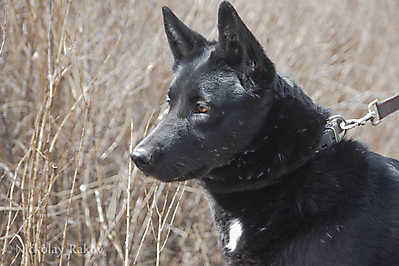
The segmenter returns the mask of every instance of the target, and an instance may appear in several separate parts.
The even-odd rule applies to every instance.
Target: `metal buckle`
[[[325,127],[326,128],[330,129],[333,131],[336,143],[337,142],[339,142],[346,134],[346,129],[342,127],[342,123],[346,125],[346,121],[345,120],[342,116],[338,115],[334,115],[334,116],[329,117],[328,121]],[[343,132],[344,132],[343,137],[342,137],[339,135]]]

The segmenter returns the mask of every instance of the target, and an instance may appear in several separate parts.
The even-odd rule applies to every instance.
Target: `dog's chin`
[[[179,174],[178,172],[172,173],[159,173],[151,172],[151,173],[143,171],[144,175],[152,177],[159,181],[167,183],[174,182],[180,182],[192,179],[198,179],[202,178],[207,175],[210,171],[210,170],[205,167],[201,167],[201,168],[191,171],[189,171],[186,173]]]

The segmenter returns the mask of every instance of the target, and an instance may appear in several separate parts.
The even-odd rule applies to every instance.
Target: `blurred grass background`
[[[107,1],[35,0],[4,1],[0,2],[1,41],[5,43],[0,58],[0,265],[178,265],[223,265],[221,253],[204,194],[192,181],[182,184],[161,184],[149,178],[144,178],[130,162],[128,152],[156,122],[164,101],[164,95],[171,77],[172,58],[164,35],[160,6],[167,5],[188,25],[211,39],[217,39],[217,8],[220,1],[177,1],[111,0]],[[325,1],[308,0],[250,1],[232,1],[241,16],[263,45],[279,71],[295,78],[315,101],[348,118],[359,117],[365,113],[369,102],[376,98],[383,99],[399,91],[399,2],[395,0],[359,0]],[[399,158],[399,115],[395,114],[378,127],[368,126],[351,132],[349,136],[365,141],[374,151]]]

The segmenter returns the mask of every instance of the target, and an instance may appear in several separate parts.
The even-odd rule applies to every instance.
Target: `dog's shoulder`
[[[370,163],[378,169],[381,168],[381,169],[385,169],[386,174],[396,181],[399,181],[399,161],[393,158],[387,157],[373,152],[369,152],[369,154],[368,159]]]
[[[361,155],[357,157],[365,163],[365,167],[358,169],[362,174],[368,178],[377,179],[380,181],[387,182],[395,184],[394,187],[399,186],[399,161],[393,158],[387,157],[369,150],[368,148],[358,142],[352,141],[352,143],[356,143],[356,147],[354,150],[356,155]]]
[[[383,186],[385,187],[382,189],[388,189],[384,186],[390,186],[392,190],[399,190],[399,161],[395,159],[384,156],[369,150],[363,143],[353,140],[344,140],[328,151],[324,154],[322,159],[317,161],[314,168],[310,168],[314,171],[319,172],[323,169],[323,175],[329,177],[334,176],[342,182],[348,183],[361,184],[365,188]],[[354,190],[359,191],[359,188],[354,188]]]
[[[331,152],[327,152],[321,164],[311,170],[314,172],[322,173],[320,177],[316,175],[312,182],[314,189],[319,189],[329,197],[328,201],[336,200],[337,206],[346,206],[355,212],[359,212],[371,219],[374,220],[376,225],[398,231],[393,237],[399,238],[399,162],[398,160],[381,155],[371,151],[363,144],[357,141],[349,140],[338,144]],[[322,178],[323,182],[316,181]],[[320,189],[316,186],[321,183]],[[323,191],[323,187],[328,188]]]

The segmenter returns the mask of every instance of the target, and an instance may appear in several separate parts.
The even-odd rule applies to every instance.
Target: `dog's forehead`
[[[235,94],[244,93],[245,91],[241,85],[237,76],[234,72],[228,70],[222,66],[212,61],[211,56],[214,48],[205,50],[205,52],[196,58],[175,67],[175,74],[171,82],[170,90],[170,94],[174,95],[178,95],[182,93],[186,94],[190,92],[196,92],[207,93],[223,89],[230,88],[229,91]]]
[[[207,69],[206,66],[204,70],[198,69],[191,72],[183,72],[179,74],[172,84],[170,88],[170,94],[174,95],[178,95],[201,96],[205,97],[207,95],[235,94],[236,95],[245,93],[245,89],[241,85],[239,80],[236,75],[232,72],[227,72],[223,70],[217,69]]]
[[[174,87],[183,81],[188,81],[188,77],[189,78],[196,74],[203,72],[204,71],[200,69],[209,62],[211,55],[214,50],[214,46],[211,46],[203,51],[200,55],[180,63],[175,66],[174,76],[171,82],[171,87]]]

